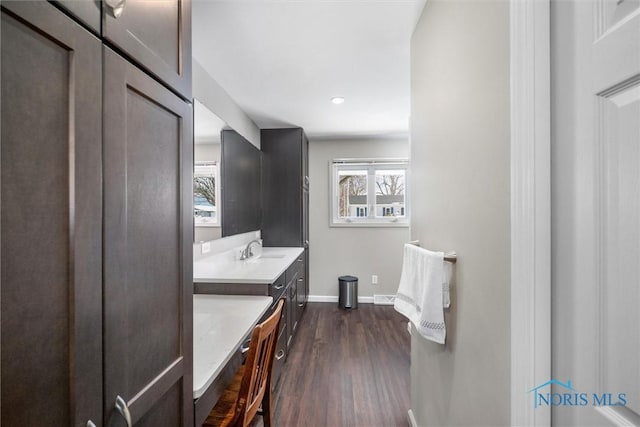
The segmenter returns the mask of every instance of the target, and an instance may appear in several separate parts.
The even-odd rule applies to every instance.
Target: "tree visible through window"
[[[216,185],[218,176],[218,170],[216,162],[196,162],[194,169],[194,180],[193,184],[194,202],[194,219],[195,225],[216,225],[220,222],[217,213],[217,205],[219,190]]]
[[[194,194],[196,198],[203,199],[211,206],[216,206],[215,181],[215,177],[211,176],[200,176],[194,178]]]
[[[366,204],[367,190],[367,171],[339,171],[339,216],[344,217],[350,216],[350,208],[353,200],[364,200]]]
[[[404,160],[385,160],[367,161],[337,160],[332,163],[333,182],[332,187],[332,206],[333,216],[332,221],[333,225],[384,223],[408,224],[406,181],[408,162]]]
[[[400,217],[404,216],[405,198],[405,170],[376,170],[375,174],[376,194],[376,215],[387,217]]]

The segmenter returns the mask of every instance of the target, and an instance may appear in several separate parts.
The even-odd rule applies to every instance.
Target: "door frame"
[[[511,425],[550,426],[551,412],[548,407],[534,408],[529,390],[551,379],[551,293],[551,242],[550,201],[551,197],[550,160],[550,0],[510,0],[510,30],[511,164],[510,178],[511,186],[511,310],[510,418]]]

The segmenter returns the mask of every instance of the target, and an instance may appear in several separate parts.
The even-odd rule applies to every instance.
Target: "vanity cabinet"
[[[124,426],[124,418],[115,408],[118,395],[136,426],[192,426],[193,420],[192,357],[192,258],[191,223],[192,116],[189,104],[101,42],[98,38],[48,2],[2,2],[1,47],[1,179],[0,183],[1,255],[1,424],[6,427],[51,425],[80,426]]]
[[[287,270],[285,274],[288,283],[287,287],[289,291],[289,314],[288,323],[290,326],[290,331],[289,336],[293,337],[297,329],[302,316],[306,301],[306,294],[305,296],[306,285],[304,276],[305,272],[305,254],[303,251],[296,259]]]
[[[304,259],[304,252],[298,254],[298,250],[286,248],[293,253],[279,266],[285,271],[269,284],[270,278],[264,278],[264,283],[227,283],[213,276],[208,276],[202,273],[206,270],[200,266],[196,274],[202,274],[201,279],[195,279],[194,290],[195,294],[244,295],[260,295],[271,296],[273,301],[263,316],[260,321],[264,321],[276,308],[278,300],[285,299],[276,346],[275,357],[272,378],[272,386],[275,387],[282,372],[285,367],[285,363],[294,341],[302,313],[303,306],[302,301],[305,286],[303,276],[305,270]],[[216,283],[207,281],[209,278],[215,279]],[[200,264],[204,261],[196,261]]]
[[[194,283],[194,294],[201,294],[234,295],[262,295],[271,296],[273,300],[272,304],[260,320],[261,323],[274,312],[280,299],[284,298],[285,302],[279,327],[279,333],[276,345],[276,349],[272,377],[272,386],[276,385],[281,374],[286,358],[293,334],[292,322],[295,318],[293,317],[295,296],[292,299],[291,288],[291,281],[287,281],[287,271],[278,277],[273,283],[264,284],[244,283]]]
[[[283,129],[265,129],[261,131],[261,149],[263,153],[262,180],[263,207],[262,236],[264,246],[283,247],[304,247],[304,269],[299,278],[303,279],[297,285],[297,302],[303,310],[307,302],[309,286],[308,278],[309,256],[309,191],[308,152],[309,142],[302,128],[287,128]]]
[[[296,316],[299,323],[301,319],[308,299],[307,270],[306,261],[308,258],[308,249],[305,249],[304,253],[297,258],[296,263],[298,273],[296,280],[297,285],[296,288]]]

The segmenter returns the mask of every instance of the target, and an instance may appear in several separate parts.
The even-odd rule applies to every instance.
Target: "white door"
[[[565,384],[570,380],[572,391],[556,383],[551,392],[570,397],[551,396],[553,425],[620,425],[626,423],[640,425],[640,0],[552,0],[552,329],[552,378]]]

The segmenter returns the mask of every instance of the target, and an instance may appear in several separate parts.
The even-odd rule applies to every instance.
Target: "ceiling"
[[[407,135],[410,104],[409,92],[410,38],[426,0],[193,0],[193,56],[253,120],[261,128],[302,126],[311,138],[343,138],[396,136]],[[340,105],[331,104],[330,99],[335,96],[344,97],[346,101]]]

